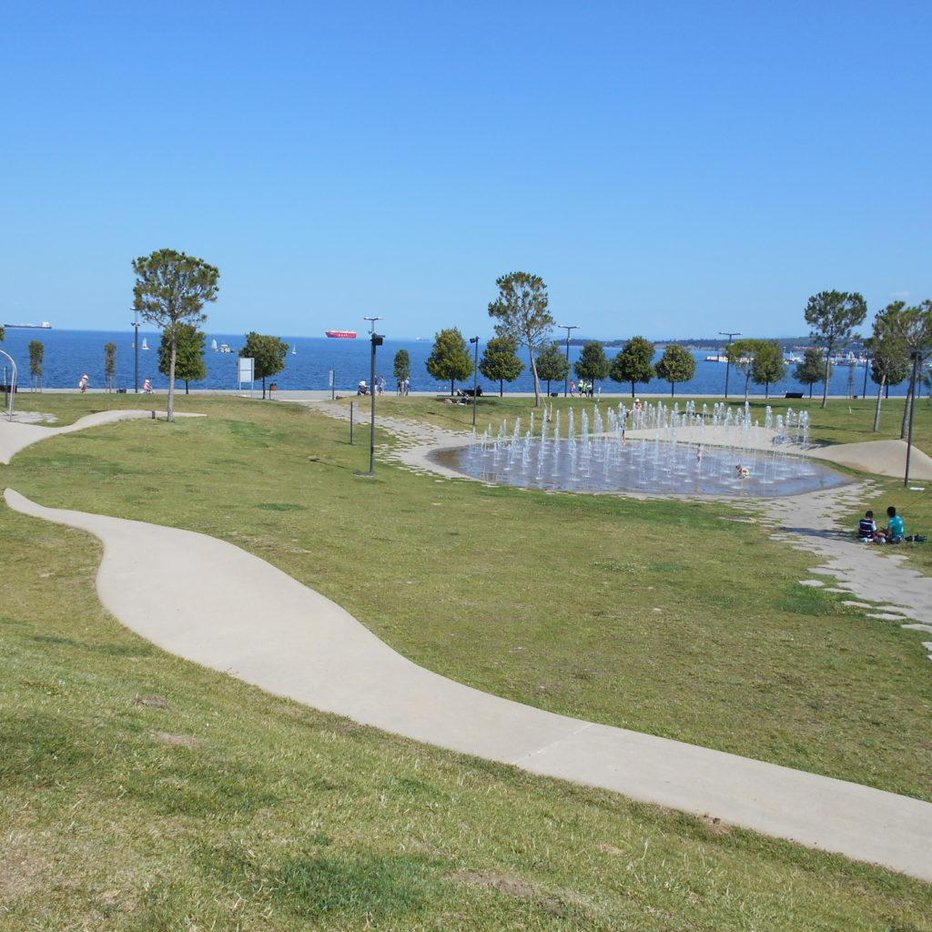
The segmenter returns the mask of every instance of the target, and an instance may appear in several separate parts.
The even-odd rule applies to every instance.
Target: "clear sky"
[[[132,258],[166,246],[200,256],[221,268],[221,298],[208,309],[213,331],[319,336],[325,328],[364,328],[364,315],[382,315],[381,329],[395,337],[428,337],[446,325],[486,337],[497,276],[517,269],[542,275],[555,317],[590,337],[686,337],[734,330],[759,337],[804,333],[803,309],[810,293],[833,288],[863,292],[872,312],[899,296],[913,303],[932,296],[932,3],[924,2],[661,2],[397,2],[49,3],[5,2],[0,33],[0,208],[0,322],[49,319],[58,328],[121,329],[131,321]]]

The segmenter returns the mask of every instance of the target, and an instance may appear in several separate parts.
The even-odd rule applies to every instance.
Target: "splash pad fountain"
[[[538,419],[533,411],[526,431],[518,417],[510,428],[505,421],[494,435],[490,429],[455,454],[455,466],[465,474],[486,481],[531,488],[589,492],[627,491],[643,493],[761,497],[789,495],[843,485],[847,479],[825,466],[798,455],[809,446],[809,419],[806,411],[774,415],[768,405],[763,426],[752,419],[749,405],[739,408],[720,403],[698,407],[689,401],[684,408],[662,402],[629,408],[623,402],[603,409],[597,404],[581,412],[577,428],[576,410],[571,407],[563,425],[560,411],[546,406]]]

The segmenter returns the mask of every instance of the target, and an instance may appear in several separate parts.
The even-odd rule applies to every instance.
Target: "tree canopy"
[[[185,382],[185,394],[189,394],[189,381],[201,381],[207,377],[207,368],[204,356],[206,335],[192,324],[180,323],[176,326],[177,338],[175,376]],[[165,375],[169,374],[171,359],[171,338],[166,330],[162,335],[158,351],[158,370]]]
[[[545,283],[539,276],[523,272],[515,272],[500,277],[495,281],[499,291],[498,297],[488,305],[489,315],[496,320],[495,329],[498,337],[511,337],[519,347],[523,346],[528,349],[530,368],[533,376],[536,406],[540,405],[540,388],[536,360],[536,355],[548,339],[550,331],[555,322],[548,309],[549,299]]]
[[[653,363],[654,349],[653,343],[641,336],[633,336],[613,359],[609,373],[611,379],[619,383],[630,382],[632,399],[635,395],[635,383],[649,383],[655,374]]]
[[[411,364],[409,352],[405,349],[399,349],[394,356],[393,365],[393,375],[399,382],[410,378],[411,370]]]
[[[744,391],[746,401],[749,393],[749,387],[752,375],[754,359],[763,340],[752,338],[745,338],[733,341],[725,347],[725,354],[731,366],[744,376]]]
[[[818,347],[809,347],[804,352],[803,359],[796,364],[793,375],[797,382],[809,386],[809,397],[812,398],[812,386],[824,378],[824,351]],[[829,362],[829,377],[831,377],[831,362]]]
[[[675,383],[686,382],[694,377],[696,369],[696,361],[690,352],[678,344],[668,344],[661,358],[655,365],[655,370],[658,378],[668,381],[671,387],[671,396],[675,394]]]
[[[537,368],[539,377],[547,383],[547,394],[551,394],[551,381],[565,381],[570,371],[570,365],[558,341],[548,341],[540,351],[537,357]]]
[[[276,375],[284,369],[287,357],[288,347],[287,343],[278,337],[260,334],[254,331],[247,334],[245,345],[238,353],[241,358],[254,358],[254,375],[262,381],[263,398],[266,398],[266,378]]]
[[[903,301],[897,301],[890,304],[878,314],[874,324],[874,339],[879,344],[886,342],[890,353],[895,353],[895,348],[900,347],[902,353],[907,359],[907,365],[911,365],[911,360],[915,358],[918,366],[922,359],[932,348],[932,301],[927,300],[916,306],[907,307]],[[915,386],[911,367],[910,372],[910,383],[905,404],[901,429],[901,438],[905,437],[908,418],[915,393]]]
[[[505,381],[512,381],[518,377],[525,366],[516,354],[518,346],[515,340],[510,337],[495,337],[488,341],[479,364],[479,370],[486,378],[499,382],[500,396],[503,396],[503,386]]]
[[[861,294],[854,292],[841,292],[833,290],[821,292],[810,297],[805,310],[805,321],[810,326],[812,339],[824,349],[823,393],[822,408],[826,407],[829,376],[829,368],[832,354],[851,338],[855,328],[863,322],[867,313],[867,305]]]
[[[427,372],[438,381],[450,381],[450,394],[453,396],[455,381],[467,379],[473,372],[474,366],[466,341],[458,328],[449,328],[439,331],[435,336],[434,346],[426,362]]]
[[[786,373],[786,366],[782,347],[777,340],[760,340],[752,361],[751,372],[753,380],[756,384],[765,386],[765,397],[769,397],[769,388],[770,384],[780,381]]]
[[[583,345],[579,358],[574,364],[574,371],[578,378],[595,383],[609,376],[611,365],[605,353],[603,343],[596,341],[589,341]]]
[[[207,320],[202,308],[206,303],[215,301],[218,293],[219,269],[198,258],[170,249],[162,249],[133,260],[132,265],[136,278],[134,289],[134,309],[140,312],[142,319],[155,325],[170,335],[170,358],[168,378],[167,420],[174,421],[174,389],[177,352],[177,324],[185,323],[197,326]]]
[[[44,369],[44,345],[42,341],[38,340],[31,340],[28,347],[30,360],[30,372],[34,388],[40,387]]]
[[[116,373],[116,360],[117,348],[116,344],[111,341],[104,344],[104,374],[108,390],[112,391],[114,378]]]

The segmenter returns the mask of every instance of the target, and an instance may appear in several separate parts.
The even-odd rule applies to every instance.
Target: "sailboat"
[[[148,351],[149,347],[147,342],[147,338],[144,337],[142,342],[141,349],[144,351]]]
[[[295,345],[292,345],[291,350],[291,355],[296,355],[296,349]]]
[[[218,344],[216,339],[214,338],[211,343],[211,348],[214,352],[218,351]]]

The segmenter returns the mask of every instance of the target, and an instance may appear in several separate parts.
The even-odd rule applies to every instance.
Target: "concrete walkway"
[[[266,690],[416,740],[516,766],[540,774],[613,790],[638,800],[682,810],[881,865],[932,882],[932,804],[870,788],[652,736],[564,717],[486,694],[422,669],[386,646],[344,610],[267,563],[230,544],[200,534],[104,516],[45,508],[8,489],[5,494],[8,506],[29,515],[88,531],[104,541],[104,554],[96,583],[102,602],[122,623],[170,652],[252,683]]]

